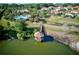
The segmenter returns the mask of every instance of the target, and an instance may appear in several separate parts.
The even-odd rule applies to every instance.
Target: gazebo
[[[42,42],[44,38],[45,34],[45,32],[44,27],[42,22],[40,22],[39,29],[39,31],[34,33],[35,40],[39,42]]]

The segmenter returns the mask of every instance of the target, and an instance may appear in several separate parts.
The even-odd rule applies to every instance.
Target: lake
[[[21,55],[74,55],[77,54],[75,55],[79,54],[78,52],[72,50],[72,49],[65,45],[57,42],[53,40],[54,41],[48,42],[42,42],[44,43],[37,42],[32,38],[24,41],[14,39],[16,40],[8,40],[0,41],[0,54],[3,55],[18,55],[16,54]]]

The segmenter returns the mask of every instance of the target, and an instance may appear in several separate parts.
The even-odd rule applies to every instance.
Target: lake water
[[[17,55],[15,54],[23,55],[21,54],[25,55],[29,55],[27,54],[32,55],[36,55],[34,54],[39,55],[40,53],[40,55],[44,54],[45,55],[72,55],[79,54],[78,52],[72,50],[72,49],[65,45],[57,42],[53,40],[54,41],[48,42],[42,42],[44,43],[37,42],[33,39],[29,39],[24,41],[18,40],[8,40],[0,41],[0,54],[2,55],[6,55],[4,54],[9,55],[9,54],[14,55],[12,54]]]

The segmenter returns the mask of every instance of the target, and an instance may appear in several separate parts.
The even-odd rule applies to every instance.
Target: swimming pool
[[[18,15],[14,17],[16,20],[25,20],[29,18],[28,15],[24,16],[25,15]]]

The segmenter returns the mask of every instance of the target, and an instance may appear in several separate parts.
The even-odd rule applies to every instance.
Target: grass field
[[[72,19],[70,18],[65,18],[61,16],[51,16],[51,17],[47,19],[47,23],[49,24],[53,24],[58,23],[71,25],[79,25],[79,19],[77,18]]]

